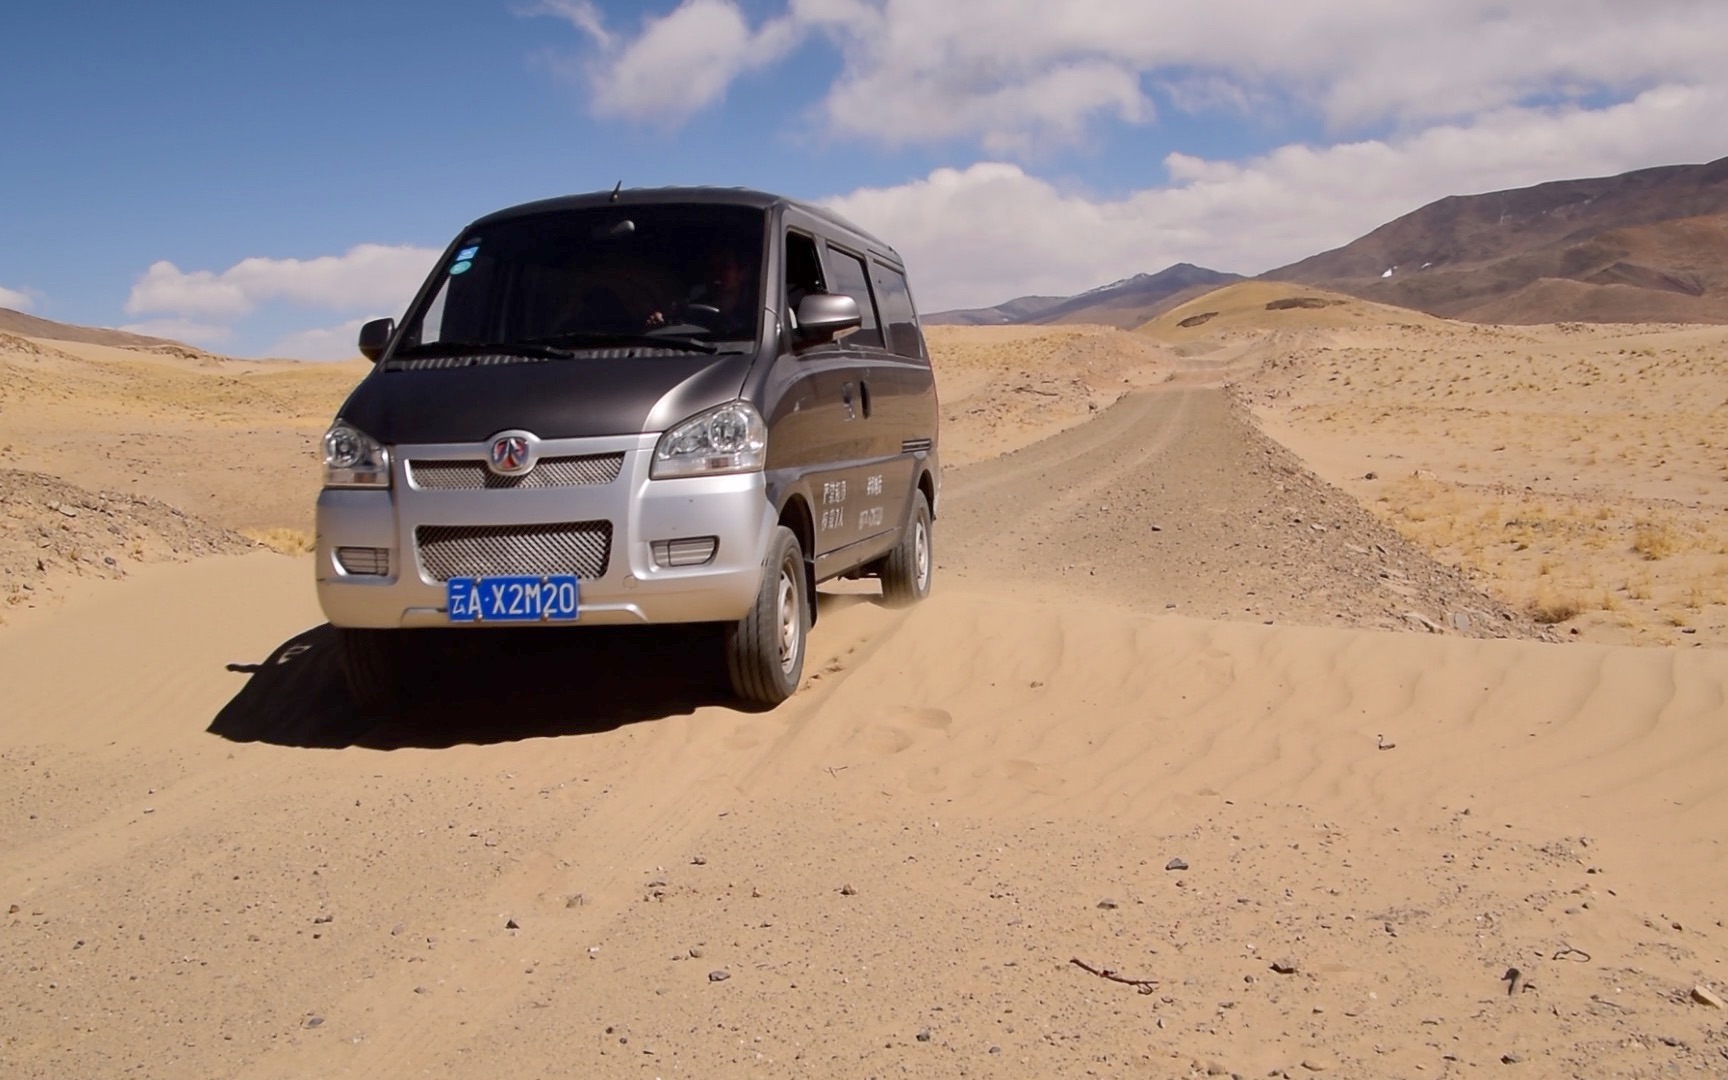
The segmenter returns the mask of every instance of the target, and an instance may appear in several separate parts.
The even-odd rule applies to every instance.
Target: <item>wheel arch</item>
[[[808,503],[801,494],[795,492],[788,497],[779,514],[778,524],[789,529],[797,537],[803,556],[806,594],[809,598],[809,611],[812,626],[816,621],[818,607],[815,588],[815,537],[814,520]]]

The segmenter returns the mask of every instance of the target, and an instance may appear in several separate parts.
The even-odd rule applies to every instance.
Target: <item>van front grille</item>
[[[583,579],[600,579],[607,572],[613,528],[610,521],[500,526],[419,526],[415,533],[420,564],[428,578],[442,582],[453,578],[524,574],[574,574]]]
[[[588,486],[608,484],[620,474],[624,455],[620,452],[602,454],[544,458],[528,473],[512,476],[497,475],[481,460],[449,460],[411,459],[408,463],[409,478],[414,487],[430,490],[464,490]]]

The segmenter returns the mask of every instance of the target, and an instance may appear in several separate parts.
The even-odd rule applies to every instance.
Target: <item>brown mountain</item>
[[[1710,163],[1645,169],[1611,177],[1553,182],[1514,190],[1442,199],[1386,224],[1349,244],[1261,275],[1266,279],[1301,283],[1447,317],[1483,322],[1530,323],[1565,321],[1639,322],[1650,321],[1728,322],[1728,157]]]
[[[185,351],[191,347],[176,341],[113,329],[89,327],[52,321],[0,306],[0,332],[40,339],[76,342],[134,349],[154,349],[166,346]]]

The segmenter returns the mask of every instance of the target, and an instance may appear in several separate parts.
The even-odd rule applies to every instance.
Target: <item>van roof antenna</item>
[[[617,183],[611,194],[609,201],[616,202],[622,185],[621,178]]]

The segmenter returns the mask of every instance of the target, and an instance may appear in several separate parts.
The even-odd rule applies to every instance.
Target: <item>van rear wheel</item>
[[[914,492],[913,503],[907,524],[897,545],[881,562],[880,575],[885,602],[892,606],[906,606],[925,598],[929,593],[933,570],[932,520],[928,502],[923,490]]]
[[[355,704],[366,714],[389,713],[395,709],[404,685],[404,662],[401,632],[394,630],[335,628],[338,663]]]
[[[723,641],[732,690],[738,697],[749,703],[772,707],[793,695],[801,680],[809,618],[809,598],[801,548],[794,532],[783,526],[778,528],[764,564],[765,571],[756,601],[744,618],[725,627]]]

